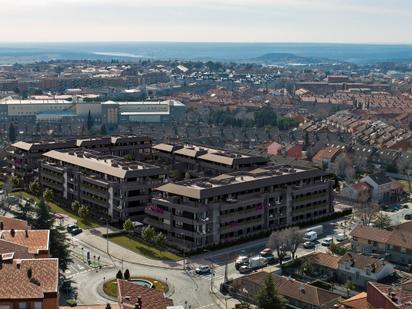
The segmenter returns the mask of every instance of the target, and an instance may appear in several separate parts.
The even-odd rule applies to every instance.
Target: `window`
[[[35,308],[33,309],[42,309],[42,302],[35,302]]]
[[[27,303],[25,302],[20,302],[19,305],[19,309],[27,309]]]

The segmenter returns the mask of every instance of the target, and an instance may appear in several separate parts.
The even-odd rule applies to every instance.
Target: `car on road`
[[[200,265],[202,266],[198,266],[195,270],[196,274],[203,275],[212,273],[211,272],[211,270],[209,266],[205,265]]]
[[[345,240],[348,239],[347,235],[343,233],[338,233],[335,237],[336,240],[340,242]]]
[[[240,267],[249,263],[249,257],[247,256],[240,256],[236,259],[235,263],[235,267],[237,271]]]
[[[329,236],[325,238],[324,238],[321,243],[322,246],[330,246],[332,244],[333,240],[333,238]]]
[[[303,243],[303,248],[308,249],[312,249],[316,247],[314,246],[316,246],[314,242],[308,241],[307,241]]]
[[[73,236],[77,235],[81,233],[82,233],[82,229],[77,227],[73,229],[69,232],[72,236]]]
[[[269,256],[266,256],[264,257],[266,260],[268,264],[273,265],[278,263],[279,262],[279,258],[274,256],[273,254]]]
[[[270,248],[266,248],[264,249],[260,252],[260,255],[263,257],[265,257],[273,255],[273,250]]]
[[[405,214],[404,217],[405,220],[412,220],[412,214]]]
[[[239,269],[239,273],[244,274],[250,273],[253,270],[247,265],[242,265]]]

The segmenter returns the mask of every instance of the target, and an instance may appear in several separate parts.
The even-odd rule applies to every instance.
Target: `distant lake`
[[[184,43],[162,42],[107,42],[104,43],[0,43],[0,64],[19,62],[27,62],[56,59],[100,59],[104,60],[115,59],[138,59],[142,58],[155,59],[170,59],[232,61],[252,59],[268,53],[289,53],[304,57],[314,57],[358,63],[378,62],[396,60],[412,60],[412,45],[355,44],[298,43]]]

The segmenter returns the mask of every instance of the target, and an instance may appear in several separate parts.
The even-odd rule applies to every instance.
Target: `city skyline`
[[[200,42],[314,42],[411,44],[408,31],[412,14],[412,3],[404,0],[387,1],[381,0],[376,1],[366,0],[361,1],[321,0],[310,1],[304,0],[259,0],[255,1],[247,0],[234,1],[230,0],[205,0],[197,1],[181,0],[169,1],[161,0],[145,1],[118,0],[96,1],[63,0],[21,1],[1,0],[0,5],[6,14],[0,21],[0,26],[9,30],[0,33],[0,42],[26,42],[141,41]]]

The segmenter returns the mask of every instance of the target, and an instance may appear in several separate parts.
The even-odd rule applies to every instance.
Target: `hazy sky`
[[[392,43],[412,43],[412,0],[406,0],[0,0],[0,42],[31,41],[215,41],[260,42],[369,42]]]

